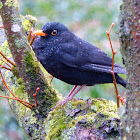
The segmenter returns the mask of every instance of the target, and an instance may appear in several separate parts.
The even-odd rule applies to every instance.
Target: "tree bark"
[[[120,111],[124,113],[121,114],[121,121],[123,124],[124,129],[123,130],[123,135],[125,139],[130,140],[139,140],[140,136],[140,87],[140,66],[139,62],[140,58],[140,0],[123,0],[123,5],[121,6],[120,19],[119,24],[120,22],[120,31],[119,35],[121,46],[121,50],[124,62],[128,73],[127,82],[128,83],[127,87],[128,89],[126,98],[127,98],[126,104],[124,108]]]
[[[2,19],[6,36],[11,53],[12,53],[13,59],[16,65],[16,67],[12,67],[12,69],[13,75],[10,74],[10,78],[5,81],[11,81],[10,82],[9,86],[13,89],[18,89],[13,92],[17,93],[19,98],[22,99],[26,99],[30,101],[32,103],[34,103],[34,99],[33,94],[38,86],[40,89],[37,95],[37,101],[39,102],[38,106],[33,108],[32,110],[28,109],[13,101],[9,101],[9,102],[14,113],[17,119],[20,123],[24,130],[30,137],[34,137],[36,139],[44,139],[45,135],[44,134],[44,125],[43,127],[44,122],[47,117],[48,114],[51,109],[53,104],[55,104],[58,100],[56,96],[55,90],[51,87],[42,70],[41,69],[39,64],[27,40],[27,37],[23,28],[20,17],[19,12],[19,8],[18,1],[16,0],[1,0],[0,4],[1,4],[0,12]],[[15,84],[11,85],[13,82],[11,79],[12,75],[16,80],[14,82]],[[18,87],[14,87],[17,83]]]
[[[42,111],[44,104],[43,104],[45,100],[47,106],[48,105],[51,106],[52,104],[56,102],[56,100],[53,100],[56,98],[56,94],[54,92],[50,92],[50,94],[44,96],[44,95],[48,89],[49,92],[49,88],[48,87],[49,85],[41,69],[40,68],[36,59],[27,40],[27,36],[25,35],[25,31],[21,25],[20,17],[19,12],[18,2],[16,0],[14,1],[10,1],[2,0],[3,7],[1,9],[1,13],[2,21],[4,26],[5,32],[9,46],[11,52],[17,69],[25,87],[25,89],[28,95],[31,102],[33,102],[33,98],[32,95],[34,91],[35,91],[37,87],[40,87],[41,91],[40,89],[38,99],[39,103],[43,105],[38,108]],[[49,100],[46,102],[47,98]],[[50,110],[49,108],[48,112]]]
[[[37,99],[39,102],[38,106],[33,108],[32,110],[26,108],[22,105],[14,101],[10,102],[11,108],[19,123],[31,140],[53,140],[58,139],[71,140],[85,140],[89,139],[94,140],[109,139],[120,140],[120,123],[119,118],[117,114],[117,107],[115,103],[111,101],[107,101],[104,99],[89,99],[85,101],[79,99],[70,101],[62,108],[60,107],[52,111],[51,110],[52,106],[56,103],[58,99],[54,90],[53,87],[48,84],[48,79],[44,75],[45,72],[42,71],[26,38],[25,32],[22,26],[20,19],[19,12],[19,8],[17,0],[1,0],[1,7],[0,11],[8,43],[11,52],[15,63],[17,68],[13,67],[12,69],[13,74],[9,73],[9,78],[6,78],[6,82],[10,84],[8,85],[13,89],[17,96],[24,99],[28,99],[33,103],[33,97],[32,95],[36,88],[40,87],[41,89],[37,95]]]

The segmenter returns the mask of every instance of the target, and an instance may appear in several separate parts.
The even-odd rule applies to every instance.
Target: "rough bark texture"
[[[47,81],[44,76],[42,70],[41,70],[35,57],[27,40],[24,29],[22,28],[21,23],[18,6],[18,2],[15,0],[14,2],[10,1],[2,0],[3,6],[1,9],[1,15],[3,24],[5,28],[5,32],[9,46],[11,52],[18,71],[20,76],[22,79],[24,86],[25,84],[25,89],[30,99],[30,101],[33,101],[32,93],[35,91],[37,87],[40,87],[41,89],[39,92],[38,100],[40,103],[44,102],[44,98],[45,100],[47,99],[49,100],[48,103],[46,102],[50,107],[52,103],[54,102],[49,99],[52,99],[56,97],[55,93],[51,92],[53,93],[50,92],[50,96],[48,93],[48,97],[44,97],[44,94],[48,92],[45,91],[48,90],[48,85]],[[42,104],[43,106],[40,106],[41,111],[42,113],[42,111],[44,104]]]
[[[39,102],[38,106],[33,108],[32,110],[28,109],[13,101],[10,101],[10,104],[13,111],[17,119],[20,123],[24,129],[24,130],[29,136],[35,138],[33,139],[38,139],[38,138],[42,139],[45,137],[43,124],[48,114],[51,109],[51,106],[57,102],[58,100],[55,91],[50,86],[41,69],[39,64],[36,59],[32,50],[27,40],[27,37],[21,23],[21,18],[19,14],[19,8],[18,1],[16,0],[1,0],[0,5],[0,11],[5,32],[8,44],[13,57],[14,63],[15,61],[16,67],[12,67],[13,75],[9,72],[2,71],[4,75],[5,73],[7,83],[9,83],[10,86],[18,96],[21,99],[27,99],[31,102],[34,103],[33,93],[34,93],[37,87],[40,87],[40,91],[38,92],[37,99]],[[7,73],[8,76],[6,76]]]
[[[121,46],[122,55],[124,60],[125,65],[128,72],[128,76],[127,81],[128,83],[127,87],[128,89],[126,99],[127,97],[126,106],[121,110],[123,110],[121,116],[121,120],[123,124],[124,129],[123,130],[123,135],[125,139],[130,140],[139,140],[140,138],[140,62],[139,64],[140,56],[140,0],[123,0],[123,5],[121,6],[120,21],[120,31],[119,35]]]

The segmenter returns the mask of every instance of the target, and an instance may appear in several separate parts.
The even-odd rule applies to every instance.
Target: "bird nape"
[[[96,84],[113,83],[113,80],[111,72],[112,68],[112,58],[98,48],[82,39],[73,34],[69,29],[62,24],[57,22],[49,22],[42,26],[41,30],[34,32],[35,35],[39,35],[39,37],[35,39],[32,46],[35,53],[38,59],[46,70],[53,76],[69,84],[74,85],[75,85],[64,101],[62,101],[58,102],[56,106],[53,108],[57,108],[60,104],[61,105],[63,106],[66,102],[71,100],[84,86],[92,86]],[[126,74],[126,70],[121,66],[115,63],[114,64],[114,71],[117,83],[122,85],[122,86],[126,87],[126,81],[119,76],[117,75],[120,74]]]

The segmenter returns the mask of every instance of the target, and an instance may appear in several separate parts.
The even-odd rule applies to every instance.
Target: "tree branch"
[[[22,27],[20,19],[19,12],[18,3],[10,1],[10,5],[11,3],[10,7],[6,1],[7,0],[2,0],[3,6],[1,9],[1,13],[2,21],[4,26],[5,32],[9,46],[10,49],[13,56],[14,61],[16,65],[16,67],[23,82],[25,86],[25,89],[28,95],[31,102],[34,100],[32,95],[38,86],[39,87],[40,87],[39,95],[38,98],[37,98],[40,103],[40,106],[37,108],[44,108],[44,101],[46,102],[45,109],[47,105],[50,108],[51,105],[57,101],[53,99],[57,98],[56,97],[56,94],[53,92],[51,92],[45,97],[44,93],[47,93],[48,87],[49,85],[45,78],[43,73],[39,66],[39,65],[33,53],[29,44],[24,30]],[[41,105],[43,101],[43,106],[41,106]],[[46,100],[43,99],[45,98]]]
[[[20,86],[16,87],[14,83],[12,87],[17,88],[16,93],[18,94],[19,90],[24,91],[24,86],[26,91],[25,93],[20,93],[20,96],[26,96],[26,92],[28,96],[31,102],[34,100],[33,94],[37,87],[41,87],[37,95],[38,106],[32,110],[26,108],[19,104],[12,101],[11,106],[12,110],[20,124],[31,139],[42,139],[40,140],[51,139],[83,139],[87,138],[94,139],[106,139],[111,137],[115,138],[120,136],[119,131],[120,131],[119,122],[117,111],[116,104],[111,101],[107,101],[104,99],[88,99],[87,101],[81,100],[73,100],[65,105],[64,108],[60,108],[60,107],[55,110],[50,112],[51,107],[57,100],[56,94],[53,89],[49,85],[44,74],[40,68],[40,66],[37,61],[28,42],[20,21],[19,10],[17,4],[17,0],[11,0],[13,1],[5,0],[1,0],[3,5],[0,11],[5,29],[6,36],[8,41],[9,47],[12,53],[16,67],[12,67],[12,71],[15,77],[17,78],[14,82]]]
[[[140,0],[123,0],[123,5],[121,6],[120,21],[120,31],[119,35],[121,46],[121,51],[126,68],[128,73],[127,82],[127,90],[128,88],[126,99],[126,103],[124,107],[120,110],[121,119],[124,128],[123,133],[124,139],[131,139],[136,140],[140,138],[140,130],[139,132],[140,126],[140,119],[139,115],[140,105],[140,70],[139,65],[140,39],[140,35],[139,16],[140,18],[139,12],[140,4]]]
[[[52,105],[56,103],[58,99],[57,100],[56,94],[54,90],[48,83],[49,83],[46,78],[43,71],[42,71],[38,62],[28,42],[25,32],[21,23],[21,18],[20,20],[18,1],[16,0],[9,1],[5,0],[1,0],[2,6],[0,10],[0,12],[2,19],[6,36],[10,50],[12,54],[16,67],[14,66],[12,67],[12,71],[14,76],[16,79],[15,83],[17,83],[18,87],[14,86],[15,91],[18,97],[20,95],[19,99],[20,98],[29,99],[30,102],[34,103],[34,99],[33,94],[36,90],[37,87],[40,87],[40,91],[39,89],[37,96],[37,101],[39,101],[39,103],[37,107],[35,107],[31,110],[30,110],[16,102],[12,101],[13,102],[9,101],[10,104],[13,112],[26,132],[31,137],[39,138],[43,139],[45,133],[43,124],[46,118],[52,107]],[[12,86],[9,87],[13,87],[13,84]],[[10,76],[9,79],[11,79]]]

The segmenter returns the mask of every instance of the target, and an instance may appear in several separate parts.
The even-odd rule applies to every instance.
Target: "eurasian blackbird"
[[[80,91],[83,86],[92,86],[96,84],[113,83],[113,80],[111,72],[112,68],[112,58],[98,48],[82,39],[73,34],[69,29],[62,24],[57,22],[49,22],[42,26],[41,30],[34,32],[34,34],[39,35],[39,37],[35,39],[34,43],[33,44],[33,49],[38,59],[46,70],[53,76],[67,83],[72,85],[76,85],[69,94],[65,100],[58,103],[55,108],[61,104],[62,105],[73,98],[74,95]],[[122,85],[122,86],[126,87],[126,81],[120,77],[119,78],[118,74],[126,74],[126,70],[121,66],[115,63],[114,64],[114,71],[117,83]],[[76,91],[76,89],[78,85],[80,86]]]

